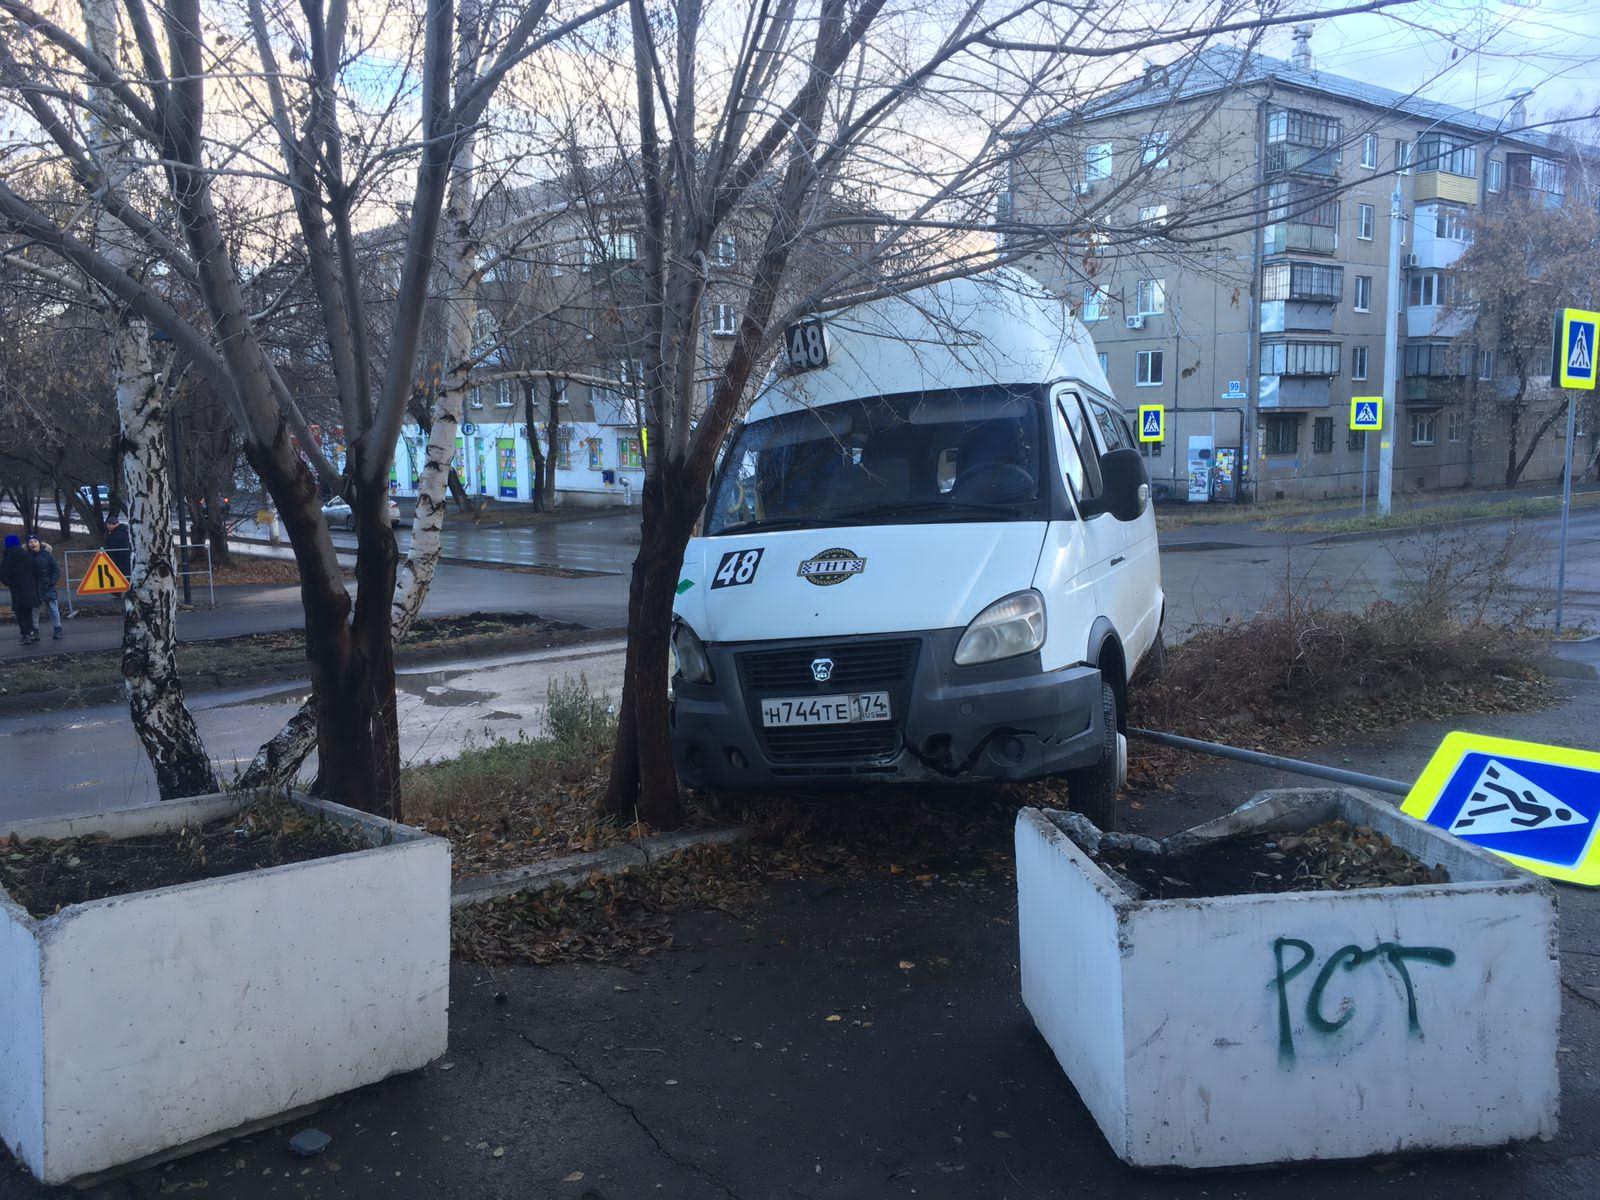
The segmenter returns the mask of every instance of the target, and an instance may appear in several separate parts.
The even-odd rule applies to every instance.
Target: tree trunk
[[[524,380],[524,420],[531,459],[531,497],[533,512],[543,511],[545,507],[544,455],[541,446],[535,419],[535,400],[537,384],[534,380]]]
[[[217,568],[231,563],[231,553],[228,543],[227,526],[224,513],[222,492],[219,481],[212,479],[206,486],[204,494],[204,518],[201,526],[205,540],[209,543],[212,568]]]
[[[221,790],[192,716],[186,706],[175,654],[177,578],[174,572],[163,389],[151,365],[146,328],[142,321],[123,321],[112,337],[117,406],[122,438],[122,479],[132,545],[132,566],[124,599],[122,668],[133,726],[153,767],[162,799],[204,794]]]
[[[550,394],[548,406],[547,435],[547,453],[545,459],[545,475],[544,492],[547,508],[554,511],[557,496],[556,481],[559,455],[560,435],[560,400],[563,385],[561,381],[552,378],[550,382]]]
[[[108,304],[118,418],[121,494],[132,542],[132,565],[124,600],[122,671],[133,725],[155,772],[163,799],[218,791],[218,783],[191,713],[186,707],[174,650],[177,595],[173,556],[164,388],[151,363],[147,323],[131,317],[120,305]],[[95,168],[109,178],[121,176],[127,156],[123,133],[114,123],[118,102],[110,91],[92,87]],[[83,16],[89,45],[109,63],[122,61],[115,0],[83,0]],[[97,233],[109,260],[132,271],[139,254],[116,219],[105,209],[98,211]]]
[[[679,569],[694,519],[668,510],[663,502],[662,472],[648,475],[641,493],[642,515],[641,547],[630,578],[627,646],[617,740],[604,804],[606,813],[625,822],[636,818],[655,828],[672,828],[682,823],[683,811],[671,754],[666,693],[662,677],[667,669],[673,605]]]
[[[72,536],[71,525],[71,507],[67,499],[67,494],[58,488],[55,492],[57,513],[58,541],[63,542],[70,541]]]
[[[1504,480],[1506,488],[1515,488],[1520,472],[1517,463],[1522,413],[1520,405],[1512,410],[1507,433],[1507,459]]]

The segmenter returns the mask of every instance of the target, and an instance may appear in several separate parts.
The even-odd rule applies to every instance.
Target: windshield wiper
[[[992,514],[1013,518],[1020,514],[1016,505],[940,499],[936,500],[916,500],[877,504],[834,514],[822,514],[823,520],[861,520],[877,517],[908,515],[914,513],[949,513],[962,512]]]
[[[724,536],[734,534],[787,530],[801,528],[813,528],[828,521],[817,517],[796,517],[792,518],[757,519],[720,527],[709,536]]]

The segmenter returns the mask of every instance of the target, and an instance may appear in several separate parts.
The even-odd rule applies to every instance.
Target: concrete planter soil
[[[371,848],[326,858],[79,904],[37,921],[0,890],[0,1139],[46,1184],[68,1181],[188,1145],[422,1065],[445,1052],[447,1025],[450,888],[449,846],[440,839],[333,804],[296,796],[295,800],[365,834]],[[0,830],[27,840],[103,832],[115,837],[172,831],[239,811],[251,797],[225,794],[76,818],[29,822]]]
[[[1357,792],[1329,788],[1266,792],[1233,814],[1166,840],[1169,852],[1245,832],[1289,832],[1337,818],[1372,827],[1424,862],[1447,869],[1449,883],[1338,892],[1297,892],[1180,900],[1140,900],[1086,853],[1102,835],[1079,816],[1025,808],[1016,825],[1022,996],[1035,1022],[1118,1157],[1138,1167],[1203,1168],[1357,1157],[1411,1150],[1489,1146],[1555,1135],[1558,1109],[1557,1040],[1560,1003],[1555,894],[1545,882]]]

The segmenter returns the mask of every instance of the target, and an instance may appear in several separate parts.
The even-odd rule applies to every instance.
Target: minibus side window
[[[1063,393],[1057,400],[1058,427],[1065,426],[1065,436],[1059,439],[1059,448],[1063,469],[1077,500],[1082,501],[1098,497],[1103,489],[1099,471],[1098,454],[1076,397],[1069,393]]]
[[[1107,450],[1123,448],[1131,448],[1133,444],[1125,422],[1102,403],[1092,399],[1087,401],[1090,412],[1099,426]]]

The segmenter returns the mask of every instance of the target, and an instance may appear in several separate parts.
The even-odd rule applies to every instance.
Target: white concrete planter
[[[298,802],[369,834],[371,848],[342,855],[75,905],[37,921],[0,890],[0,1139],[46,1184],[68,1181],[232,1130],[422,1065],[445,1052],[447,1027],[450,890],[450,850],[446,841],[333,804],[296,796]],[[250,799],[233,794],[162,803],[80,818],[37,821],[0,829],[27,840],[104,832],[116,837],[170,831],[237,811]]]
[[[1135,1166],[1199,1168],[1357,1157],[1408,1150],[1488,1146],[1555,1135],[1558,1109],[1557,1037],[1560,1003],[1554,892],[1548,884],[1361,793],[1328,788],[1266,792],[1231,815],[1167,840],[1169,851],[1238,833],[1299,830],[1334,817],[1373,827],[1419,859],[1448,870],[1450,883],[1349,891],[1244,895],[1192,900],[1136,900],[1121,879],[1102,870],[1079,844],[1096,845],[1100,832],[1077,816],[1025,808],[1016,825],[1022,996],[1028,1010],[1118,1157]]]

